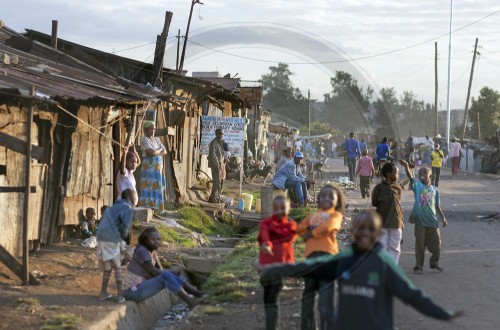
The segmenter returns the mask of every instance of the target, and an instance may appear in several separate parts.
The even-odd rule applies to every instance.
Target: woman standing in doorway
[[[138,206],[148,207],[159,210],[164,210],[164,204],[165,200],[164,196],[164,192],[166,184],[163,174],[163,157],[161,157],[167,153],[166,149],[161,142],[159,138],[154,136],[156,129],[154,121],[144,121],[143,126],[144,135],[141,139],[141,145],[143,152],[143,158],[141,172],[139,198]]]

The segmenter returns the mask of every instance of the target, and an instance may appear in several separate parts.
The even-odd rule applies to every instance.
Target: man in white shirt
[[[451,138],[452,143],[450,144],[449,157],[451,158],[452,164],[452,175],[458,175],[458,171],[460,167],[461,147],[460,143],[459,143],[455,137]]]

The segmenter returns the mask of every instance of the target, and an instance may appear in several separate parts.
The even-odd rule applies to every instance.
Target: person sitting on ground
[[[337,233],[341,230],[345,202],[345,198],[341,189],[337,185],[328,184],[322,187],[318,195],[318,212],[307,217],[297,226],[297,234],[303,238],[306,245],[304,254],[306,258],[313,258],[324,255],[333,255],[338,253],[339,249],[337,241]],[[302,298],[301,329],[316,329],[314,311],[316,293],[320,294],[318,303],[320,315],[321,329],[332,329],[334,321],[333,304],[333,286],[331,281],[318,281],[314,278],[310,277],[305,279],[305,286]]]
[[[94,208],[90,207],[86,209],[85,214],[85,219],[82,221],[81,226],[81,230],[82,238],[89,238],[92,236],[96,235],[97,227],[96,216],[96,212]]]
[[[335,256],[323,256],[293,264],[274,265],[261,268],[261,281],[275,281],[287,277],[312,277],[320,281],[338,281],[339,291],[337,318],[333,329],[354,329],[358,330],[385,329],[393,329],[393,296],[399,297],[405,304],[409,304],[425,315],[442,320],[450,321],[463,315],[462,311],[453,312],[440,306],[431,300],[428,296],[415,286],[377,241],[380,234],[382,220],[376,211],[371,210],[358,215],[353,222],[352,232],[355,242],[351,247],[343,250]]]
[[[297,239],[296,229],[297,225],[295,221],[288,220],[288,214],[291,206],[287,197],[279,196],[273,199],[273,215],[266,219],[262,220],[259,226],[259,231],[258,240],[260,248],[259,259],[259,267],[269,264],[278,263],[294,263],[294,259],[293,242]],[[282,280],[274,282],[261,282],[264,290],[264,299],[266,323],[266,330],[272,330],[277,329],[279,324],[278,295],[283,286]]]
[[[123,296],[128,300],[139,302],[143,301],[165,289],[172,291],[192,309],[201,302],[198,298],[202,297],[203,293],[187,282],[186,278],[167,270],[163,270],[158,258],[157,251],[161,244],[161,235],[155,227],[147,227],[140,235],[138,239],[138,245],[135,250],[124,277],[123,290]],[[193,294],[196,298],[191,297],[189,294]]]
[[[293,149],[288,147],[283,150],[283,154],[281,157],[281,158],[276,165],[276,171],[278,171],[284,164],[292,159]]]
[[[315,181],[307,178],[301,173],[300,164],[303,158],[302,152],[296,152],[293,159],[285,163],[276,173],[273,179],[273,184],[275,187],[284,191],[287,189],[293,191],[297,199],[300,207],[301,206],[305,205],[308,198],[307,183],[314,184]]]
[[[97,248],[96,255],[100,269],[103,273],[102,285],[99,300],[105,300],[109,299],[113,296],[108,293],[107,289],[112,270],[114,270],[115,279],[117,288],[117,302],[124,302],[125,300],[122,294],[122,285],[121,262],[120,258],[122,241],[128,237],[133,218],[133,207],[137,205],[138,199],[137,192],[131,189],[127,189],[122,192],[121,198],[105,211],[102,219],[98,228],[96,237],[97,241]]]

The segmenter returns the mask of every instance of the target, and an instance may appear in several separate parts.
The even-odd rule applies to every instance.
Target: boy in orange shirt
[[[335,185],[328,184],[322,187],[318,195],[318,200],[319,212],[309,216],[300,223],[297,228],[297,234],[303,238],[306,243],[305,252],[305,258],[314,258],[323,255],[329,255],[337,254],[339,250],[336,236],[342,225],[342,223],[345,200],[343,193],[339,187]],[[318,281],[311,277],[306,277],[304,290],[302,300],[301,329],[316,329],[314,313],[315,298],[316,292],[319,292],[319,301],[318,301],[321,325],[320,329],[332,329],[335,317],[333,310],[333,281]]]
[[[292,244],[297,239],[296,229],[297,225],[295,221],[289,221],[288,216],[290,205],[289,200],[281,195],[273,199],[273,215],[269,218],[262,220],[259,226],[259,230],[258,241],[261,248],[259,256],[259,261],[258,270],[264,265],[275,263],[294,263],[294,254]],[[282,280],[269,282],[261,282],[264,290],[264,299],[266,322],[266,329],[271,330],[277,329],[279,324],[278,295],[282,288]]]

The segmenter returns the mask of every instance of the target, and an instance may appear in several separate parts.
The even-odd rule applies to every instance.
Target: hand
[[[128,147],[123,147],[123,153],[126,154],[127,154],[127,153],[129,149]]]
[[[442,221],[443,227],[446,227],[448,223],[446,218],[443,218]]]
[[[316,183],[315,180],[311,179],[306,179],[306,181],[305,179],[306,183],[315,184]]]
[[[453,320],[457,318],[461,317],[465,315],[465,312],[462,310],[457,311],[453,312],[452,316],[451,316],[450,320]]]
[[[263,244],[261,247],[261,251],[266,254],[271,255],[273,256],[274,254],[271,247],[267,244]]]
[[[136,153],[136,150],[134,145],[132,143],[129,147],[129,151],[130,151],[134,153]]]
[[[408,166],[409,166],[408,162],[406,162],[406,161],[401,159],[400,162],[400,164],[406,168]]]

